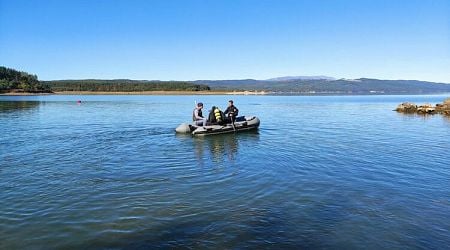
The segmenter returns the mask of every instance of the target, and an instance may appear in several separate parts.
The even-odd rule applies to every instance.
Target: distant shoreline
[[[60,92],[54,92],[54,94],[59,95],[217,95],[224,94],[221,92],[199,91],[135,91],[131,92],[119,91],[115,92],[99,91],[62,91]]]
[[[261,91],[235,91],[215,90],[210,91],[144,91],[122,92],[93,91],[58,91],[50,93],[38,93],[20,92],[16,92],[0,93],[0,96],[36,96],[59,95],[245,95],[243,96],[252,95],[258,95],[281,96],[366,96],[370,95],[374,96],[381,95],[450,95],[450,92],[422,93],[353,93],[331,92],[317,92],[313,93],[309,92],[308,93],[298,92],[283,92]]]
[[[51,93],[32,93],[18,92],[0,93],[0,95],[9,96],[23,96],[46,95],[265,95],[269,93],[262,91],[202,91],[146,91],[124,92],[116,92],[94,91],[58,91]]]
[[[47,95],[52,95],[55,93],[39,93],[23,92],[8,92],[6,93],[0,93],[0,96],[30,96]]]

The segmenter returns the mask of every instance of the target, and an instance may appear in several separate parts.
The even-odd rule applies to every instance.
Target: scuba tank
[[[219,123],[223,121],[223,113],[224,112],[220,111],[220,109],[216,107],[214,110],[214,115],[216,119],[217,122]]]

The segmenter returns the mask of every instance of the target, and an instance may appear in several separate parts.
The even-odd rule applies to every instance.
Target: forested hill
[[[37,76],[31,74],[0,66],[0,93],[22,92],[31,93],[46,93],[64,91],[117,92],[129,92],[152,91],[205,91],[210,90],[209,86],[202,84],[184,81],[157,81],[135,80],[122,79],[112,80],[97,80],[93,79],[89,80],[67,80],[45,81],[39,81]]]
[[[0,66],[0,93],[17,92],[29,92],[33,93],[50,92],[75,91],[106,92],[129,92],[152,91],[207,91],[211,90],[222,91],[265,91],[269,93],[304,94],[420,94],[450,93],[450,84],[411,80],[383,80],[364,78],[356,79],[352,80],[348,79],[335,79],[331,77],[283,77],[266,80],[256,80],[252,79],[236,80],[209,80],[187,81],[157,81],[118,79],[114,80],[98,80],[94,79],[78,80],[65,80],[39,81],[36,75],[31,74]]]
[[[36,75],[34,75],[24,72],[18,71],[13,69],[0,66],[0,93],[11,92],[25,92],[36,93],[49,92],[50,90],[49,86],[46,85],[39,81]]]
[[[135,80],[122,79],[106,80],[86,79],[88,80],[64,80],[46,81],[45,83],[49,85],[53,91],[57,92],[62,91],[89,91],[93,92],[97,91],[102,92],[128,92],[151,91],[205,91],[210,90],[209,86],[202,84],[183,81],[157,81]]]
[[[253,91],[251,90],[286,93],[313,94],[403,94],[421,94],[444,93],[450,93],[450,84],[411,80],[383,80],[364,78],[351,80],[347,79],[330,80],[328,79],[305,79],[283,80],[255,80],[251,79],[241,80],[210,80],[194,81],[197,83],[205,84],[211,87],[212,90],[226,90],[230,91],[234,90]]]

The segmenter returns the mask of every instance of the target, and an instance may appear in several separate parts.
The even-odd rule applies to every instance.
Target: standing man
[[[233,124],[235,120],[238,115],[239,110],[234,106],[233,100],[229,100],[228,102],[228,106],[224,113]]]
[[[194,121],[196,125],[206,126],[207,119],[203,117],[202,113],[203,103],[199,102],[196,107],[193,111],[193,121]]]

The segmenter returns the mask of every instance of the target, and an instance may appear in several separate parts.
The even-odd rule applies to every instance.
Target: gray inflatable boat
[[[192,123],[191,124],[185,123],[181,124],[175,129],[177,133],[182,133],[186,134],[190,133],[195,136],[200,136],[220,134],[237,132],[255,130],[260,126],[260,120],[255,116],[240,116],[242,117],[237,117],[235,122],[221,125],[215,125],[199,126]]]

